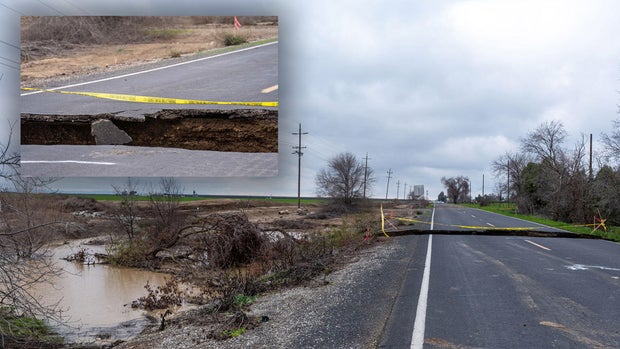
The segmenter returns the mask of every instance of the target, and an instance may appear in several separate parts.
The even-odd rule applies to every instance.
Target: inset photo
[[[30,17],[24,16],[21,21],[21,175],[51,177],[153,176],[186,177],[252,177],[277,176],[278,169],[278,16],[135,17],[95,16]]]

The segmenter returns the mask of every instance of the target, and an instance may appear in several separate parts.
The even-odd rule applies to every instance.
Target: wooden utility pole
[[[388,173],[387,180],[386,196],[385,198],[387,201],[389,189],[389,184],[392,172],[390,168],[387,173]]]
[[[299,137],[298,146],[293,146],[293,149],[297,149],[292,153],[298,155],[298,188],[297,198],[298,200],[298,208],[301,208],[300,192],[300,188],[301,166],[301,158],[303,154],[302,149],[306,148],[307,147],[302,147],[302,135],[307,134],[309,133],[305,132],[302,132],[302,127],[300,122],[299,127],[299,131],[296,133],[291,133],[294,135],[298,135]]]
[[[400,199],[399,198],[400,182],[400,180],[398,180],[397,183],[397,193],[396,200]]]
[[[589,177],[591,181],[593,178],[593,167],[592,163],[593,153],[593,137],[591,133],[590,136],[590,142],[589,165]]]
[[[364,175],[363,192],[363,196],[364,200],[366,198],[366,194],[367,178],[368,162],[369,158],[368,157],[368,153],[366,153],[365,160]]]

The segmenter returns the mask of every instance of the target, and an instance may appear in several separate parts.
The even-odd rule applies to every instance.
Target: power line
[[[47,4],[41,0],[36,0],[44,6],[50,9],[63,16],[65,16],[66,15],[62,12],[58,10],[52,6]]]
[[[1,40],[0,39],[0,43],[2,43],[6,45],[10,46],[19,50],[21,48],[18,46],[5,41]]]
[[[19,67],[15,67],[8,64],[7,64],[0,62],[0,66],[1,65],[17,70],[19,70]]]
[[[24,13],[19,11],[4,4],[0,3],[0,6],[2,6],[10,10],[23,16],[25,16],[25,14]]]
[[[19,65],[21,63],[10,59],[9,59],[5,57],[0,56],[0,59],[4,59],[5,60]]]

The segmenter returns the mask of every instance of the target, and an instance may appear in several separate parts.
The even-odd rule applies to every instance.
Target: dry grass
[[[64,77],[76,74],[89,74],[124,66],[202,52],[225,46],[226,37],[234,33],[233,17],[22,17],[21,38],[22,51],[21,80],[33,84],[52,78]],[[244,26],[237,33],[252,42],[278,37],[277,17],[238,17]]]

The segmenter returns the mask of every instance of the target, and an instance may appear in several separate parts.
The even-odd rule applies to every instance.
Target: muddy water
[[[112,342],[118,339],[127,339],[138,334],[148,322],[144,311],[132,309],[130,305],[132,301],[147,294],[144,286],[147,282],[154,287],[165,283],[167,278],[166,274],[99,264],[89,265],[65,261],[60,259],[85,248],[90,252],[105,252],[103,246],[81,245],[82,240],[68,244],[52,247],[53,258],[57,265],[63,269],[62,275],[53,280],[53,285],[46,285],[35,290],[36,294],[40,295],[43,304],[52,304],[58,301],[68,325],[51,324],[68,342]]]

